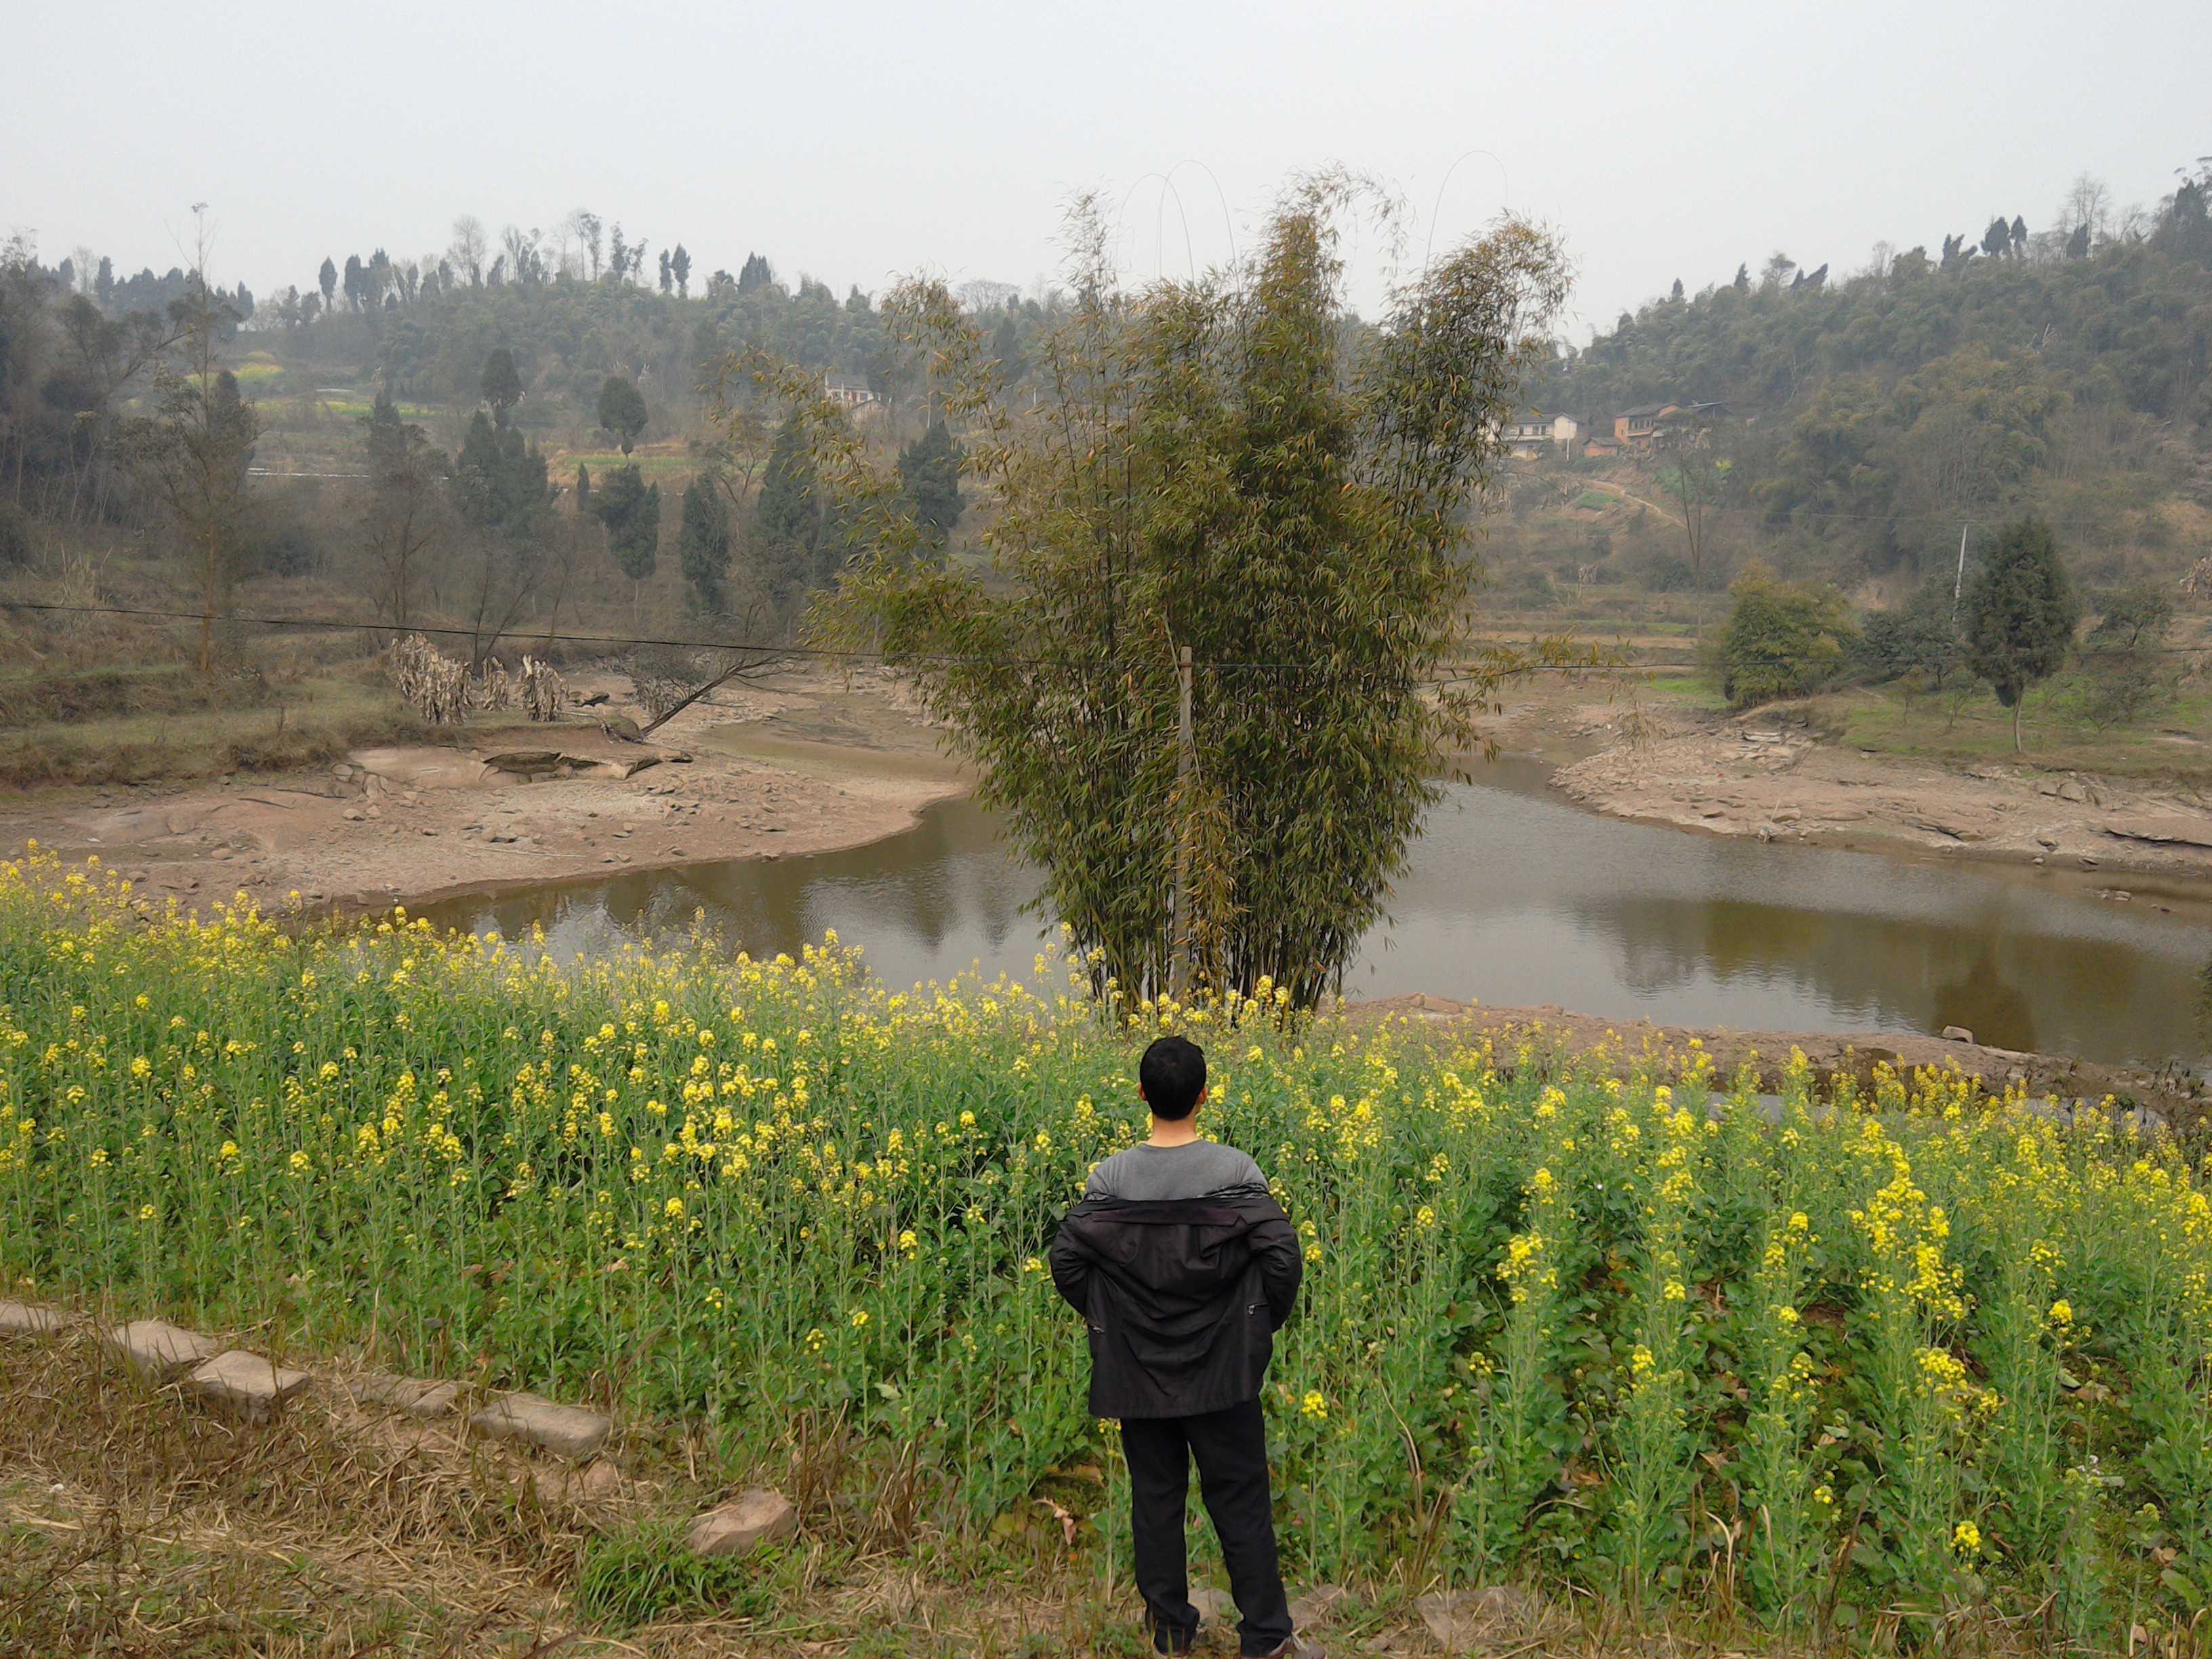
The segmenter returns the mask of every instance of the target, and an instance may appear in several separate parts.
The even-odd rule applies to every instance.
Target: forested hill
[[[2126,228],[2099,233],[2091,221],[2033,236],[2021,220],[1994,220],[1979,245],[1950,236],[1936,257],[1917,246],[1838,281],[1826,264],[1805,272],[1784,255],[1689,296],[1680,285],[1558,361],[1531,400],[1609,428],[1613,413],[1644,404],[1692,400],[1728,405],[1709,436],[1728,463],[1717,505],[1753,516],[1766,535],[1851,545],[1877,570],[1958,538],[1960,523],[2026,506],[2078,519],[2198,487],[2212,428],[2212,169]]]

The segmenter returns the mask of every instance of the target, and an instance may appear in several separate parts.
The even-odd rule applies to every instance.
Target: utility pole
[[[1955,626],[1963,589],[1963,568],[1966,551],[1968,533],[1971,521],[1962,524],[1954,585],[1954,606],[1952,623]]]
[[[1188,805],[1189,783],[1194,767],[1193,699],[1193,652],[1188,645],[1179,647],[1177,665],[1179,699],[1177,776],[1178,809],[1170,967],[1170,994],[1179,1001],[1188,990],[1189,877]]]

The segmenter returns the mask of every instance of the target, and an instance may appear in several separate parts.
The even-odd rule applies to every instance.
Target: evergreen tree
[[[739,295],[774,284],[775,276],[767,257],[756,253],[749,253],[740,270],[736,284]]]
[[[1021,337],[1013,314],[1010,312],[1002,316],[994,333],[992,352],[1000,365],[1003,383],[1010,387],[1026,377],[1028,364],[1021,345]]]
[[[464,514],[476,529],[500,532],[515,542],[534,544],[552,496],[544,456],[512,426],[495,426],[481,410],[473,416],[457,460],[456,471]]]
[[[963,451],[952,438],[944,420],[934,420],[925,434],[902,450],[896,465],[925,545],[941,554],[965,507],[959,483]]]
[[[503,429],[508,423],[510,410],[520,400],[524,392],[511,350],[502,346],[488,354],[480,380],[480,395],[491,409],[495,423]]]
[[[2067,239],[2064,246],[2065,256],[2069,259],[2081,259],[2086,258],[2090,251],[2091,237],[2088,224],[2085,222],[2075,228]]]
[[[1679,276],[1673,281],[1669,296],[1670,301],[1675,303],[1681,303],[1685,297],[1685,289],[1681,280]]]
[[[2010,226],[2010,237],[2014,257],[2023,257],[2026,252],[2028,237],[2027,228],[2023,216],[2016,215]]]
[[[633,584],[633,610],[635,614],[640,586],[656,569],[660,524],[660,497],[657,484],[647,486],[635,464],[612,469],[595,495],[592,511],[605,528],[610,552],[619,568]]]
[[[660,252],[659,261],[659,286],[661,295],[667,295],[673,291],[673,281],[671,255],[669,250],[664,249]]]
[[[679,544],[680,570],[697,610],[709,616],[720,616],[726,610],[726,582],[729,563],[731,526],[727,507],[720,493],[704,477],[694,477],[683,496]]]
[[[326,312],[333,307],[338,276],[337,270],[331,258],[326,256],[321,264],[319,274],[319,283],[324,303],[324,308]]]
[[[678,298],[688,298],[688,280],[692,266],[691,258],[684,245],[679,242],[669,256],[671,272],[674,279]]]
[[[100,304],[105,307],[112,301],[115,287],[115,281],[112,262],[109,257],[104,255],[100,258],[94,285],[94,291]]]
[[[577,514],[580,518],[591,514],[592,487],[591,477],[586,466],[580,461],[577,470],[574,488]]]
[[[2080,613],[2048,525],[2031,517],[2004,525],[1985,555],[1964,599],[1963,617],[1969,665],[1978,676],[1990,683],[2001,705],[2013,709],[2015,751],[2021,751],[2021,708],[2026,690],[2056,672],[2065,662]]]
[[[794,414],[781,424],[772,445],[757,502],[755,544],[762,550],[763,572],[778,610],[787,610],[817,577],[816,563],[823,539],[823,515],[817,488],[816,471],[806,434]]]
[[[1738,270],[1732,281],[1732,286],[1738,294],[1748,293],[1751,283],[1747,263],[1740,263]]]
[[[605,380],[597,399],[596,414],[599,425],[615,435],[623,453],[627,457],[649,420],[647,406],[635,383],[624,376],[611,375]]]

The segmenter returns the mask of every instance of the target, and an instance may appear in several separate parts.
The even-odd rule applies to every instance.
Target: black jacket
[[[1282,1209],[1264,1189],[1248,1186],[1191,1200],[1139,1201],[1090,1195],[1074,1206],[1061,1222],[1048,1259],[1057,1291],[1086,1320],[1093,1363],[1089,1406],[1095,1416],[1118,1419],[1187,1416],[1215,1411],[1258,1397],[1273,1350],[1272,1338],[1293,1310],[1303,1273],[1297,1237]]]

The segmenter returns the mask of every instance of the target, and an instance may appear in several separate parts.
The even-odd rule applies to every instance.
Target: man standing
[[[1185,1531],[1190,1462],[1196,1461],[1203,1500],[1219,1538],[1240,1616],[1240,1652],[1252,1659],[1318,1655],[1295,1637],[1278,1562],[1260,1392],[1277,1331],[1294,1308],[1303,1268],[1297,1236],[1252,1158],[1233,1147],[1198,1139],[1194,1117],[1206,1099],[1205,1054],[1186,1038],[1168,1036],[1151,1044],[1139,1062],[1139,1095],[1152,1112],[1151,1138],[1102,1162],[1091,1174],[1085,1197],[1063,1219],[1049,1257],[1059,1293],[1085,1318],[1093,1363],[1089,1407],[1097,1417],[1119,1419],[1131,1481],[1135,1577],[1158,1652],[1188,1652],[1200,1621],[1188,1598]]]

